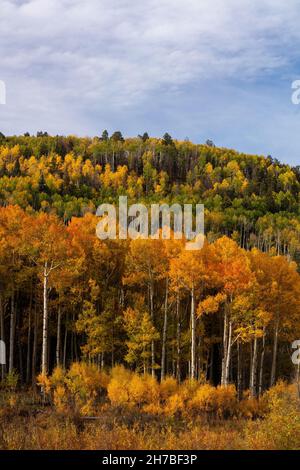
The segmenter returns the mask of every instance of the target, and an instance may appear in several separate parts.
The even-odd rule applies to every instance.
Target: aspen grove
[[[0,338],[7,344],[7,365],[1,366],[2,381],[9,374],[17,373],[21,384],[36,387],[38,373],[46,377],[58,366],[66,370],[75,362],[84,361],[106,371],[120,364],[131,370],[162,382],[171,375],[179,384],[188,379],[226,387],[234,383],[239,398],[248,389],[252,398],[260,396],[279,379],[292,380],[296,369],[291,360],[291,343],[300,336],[300,279],[298,267],[300,225],[299,212],[300,170],[263,157],[243,155],[230,150],[215,148],[212,143],[201,145],[174,141],[166,135],[163,139],[138,138],[124,140],[122,136],[88,139],[53,137],[44,134],[37,137],[0,137]],[[204,203],[205,207],[206,239],[202,250],[186,251],[184,240],[98,240],[95,232],[98,218],[94,215],[98,202],[115,202],[121,193],[147,204],[154,202]]]

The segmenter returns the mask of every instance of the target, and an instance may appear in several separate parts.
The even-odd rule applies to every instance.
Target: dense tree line
[[[224,236],[211,243],[206,242],[202,250],[187,251],[182,240],[99,240],[94,233],[98,218],[89,213],[80,218],[74,218],[66,225],[56,215],[24,211],[16,205],[0,208],[0,315],[1,337],[8,345],[8,366],[2,368],[2,376],[17,369],[23,383],[35,383],[37,373],[49,374],[57,364],[65,367],[83,358],[105,369],[121,362],[141,373],[149,373],[162,380],[168,375],[172,375],[180,381],[188,377],[226,386],[232,382],[236,383],[239,394],[248,387],[255,397],[280,377],[293,378],[294,367],[291,361],[291,342],[299,336],[300,300],[300,277],[296,269],[296,264],[285,257],[261,252],[256,248],[246,251],[233,240]]]
[[[215,384],[236,383],[239,395],[248,387],[254,397],[279,377],[290,378],[294,373],[290,343],[299,336],[300,284],[297,268],[300,227],[299,204],[300,173],[298,168],[292,168],[268,157],[244,155],[232,150],[217,148],[210,141],[203,145],[175,141],[167,134],[161,139],[149,138],[147,132],[136,138],[124,139],[119,131],[110,136],[105,130],[100,138],[52,137],[42,132],[36,137],[0,137],[0,304],[0,332],[7,345],[7,367],[2,367],[2,377],[17,370],[23,383],[35,384],[37,372],[50,373],[55,365],[66,367],[84,357],[104,369],[120,362],[140,372],[148,372],[163,380],[169,373],[180,381],[187,377],[206,379]],[[182,241],[145,240],[125,241],[118,240],[100,241],[95,234],[97,219],[94,214],[97,206],[104,202],[116,202],[120,195],[127,195],[130,202],[205,203],[206,243],[201,251],[187,252]]]
[[[204,203],[206,211],[206,233],[210,242],[223,235],[229,236],[245,249],[256,247],[263,251],[273,250],[278,254],[288,255],[299,261],[299,198],[300,176],[299,167],[293,168],[269,157],[241,154],[231,150],[216,147],[210,142],[204,145],[195,145],[188,141],[175,141],[167,134],[161,139],[149,138],[147,132],[136,138],[124,139],[119,131],[110,136],[104,131],[102,137],[88,138],[50,136],[46,133],[40,132],[37,137],[0,137],[0,204],[4,206],[8,204],[18,205],[24,209],[30,208],[48,213],[55,213],[67,223],[74,216],[82,216],[88,212],[95,212],[97,206],[103,202],[114,202],[120,194],[126,194],[131,201],[154,202]]]

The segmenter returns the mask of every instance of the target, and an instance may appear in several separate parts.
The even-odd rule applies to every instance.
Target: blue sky
[[[300,106],[291,104],[292,81],[300,78],[300,2],[295,0],[144,0],[137,2],[130,0],[0,0],[0,80],[5,80],[7,91],[7,105],[0,105],[0,130],[7,135],[46,130],[52,134],[99,135],[105,127],[110,131],[121,130],[125,136],[134,136],[145,131],[154,136],[160,136],[166,131],[177,138],[201,143],[210,138],[218,145],[232,148],[249,153],[268,154],[292,165],[300,164]]]

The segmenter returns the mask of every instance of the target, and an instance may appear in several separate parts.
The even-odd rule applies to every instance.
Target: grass
[[[58,414],[50,408],[46,409],[40,408],[30,412],[8,413],[0,419],[0,449],[5,450],[19,449],[34,450],[132,450],[143,449],[147,450],[178,449],[227,449],[242,448],[242,441],[241,436],[243,423],[228,420],[209,423],[200,418],[193,422],[176,418],[165,418],[129,411],[120,412],[117,408],[104,409],[97,420],[92,421],[78,416],[63,416]]]
[[[142,407],[136,395],[133,403],[123,402],[115,404],[102,394],[93,406],[93,419],[82,412],[82,398],[79,407],[56,406],[53,401],[43,403],[40,396],[28,391],[0,390],[0,450],[148,450],[233,450],[252,449],[275,450],[300,449],[300,405],[295,386],[280,382],[264,394],[264,412],[257,413],[256,408],[261,401],[256,402],[246,397],[242,402],[232,402],[231,397],[222,390],[200,387],[191,402],[177,401],[178,395],[171,385],[173,396],[177,397],[172,405],[166,400],[166,406],[162,409],[160,405]],[[211,399],[216,393],[214,400],[222,398],[221,403],[225,410],[230,409],[231,413],[216,413],[213,407],[207,405],[212,403]],[[162,397],[170,392],[170,384],[166,383],[160,392]],[[136,388],[135,393],[139,396],[145,390]],[[89,394],[84,393],[85,400],[90,401]]]

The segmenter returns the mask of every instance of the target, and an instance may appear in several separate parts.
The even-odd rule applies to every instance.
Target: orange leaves
[[[230,297],[250,286],[250,284],[254,278],[250,268],[250,263],[245,251],[238,246],[236,242],[226,237],[222,237],[215,242],[214,245],[216,256],[218,260],[217,271],[219,274],[223,287],[224,292]]]
[[[199,317],[203,314],[217,313],[220,308],[220,304],[222,304],[226,299],[226,298],[225,294],[219,293],[215,296],[210,296],[206,297],[203,301],[198,304],[197,313]]]
[[[159,239],[155,240],[149,240],[137,239],[131,241],[128,253],[126,259],[127,268],[122,282],[126,285],[141,283],[152,283],[166,276],[167,268],[167,254],[165,250],[165,246],[163,240]]]
[[[182,289],[190,290],[199,288],[202,285],[209,281],[210,277],[211,259],[210,255],[211,251],[211,248],[206,242],[201,250],[189,251],[183,248],[177,257],[171,260],[170,271],[170,276],[175,290]]]

